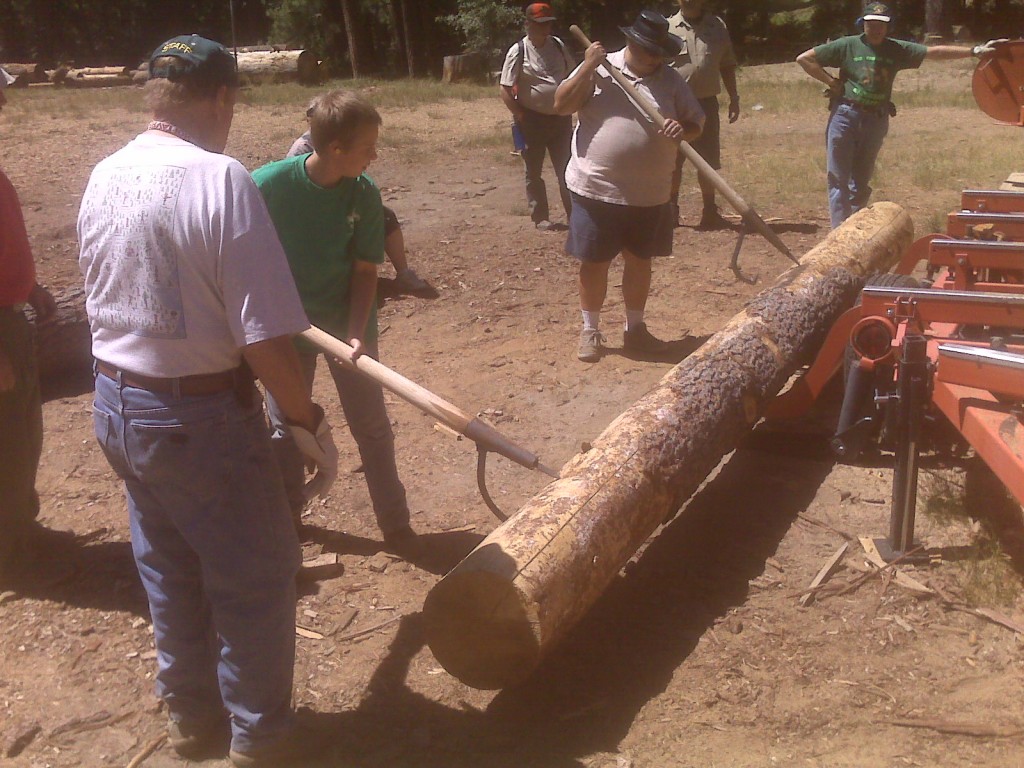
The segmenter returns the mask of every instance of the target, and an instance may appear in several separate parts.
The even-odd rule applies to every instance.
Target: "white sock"
[[[599,330],[600,311],[593,311],[581,310],[582,316],[583,316],[584,330]]]
[[[632,330],[644,322],[644,310],[632,310],[626,309],[626,330]]]

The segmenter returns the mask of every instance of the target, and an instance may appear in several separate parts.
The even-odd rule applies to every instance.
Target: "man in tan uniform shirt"
[[[669,19],[670,31],[683,40],[683,50],[672,62],[672,66],[685,78],[698,99],[706,117],[703,134],[691,145],[714,170],[721,169],[720,150],[720,128],[718,95],[721,91],[723,83],[729,96],[728,118],[731,124],[739,118],[739,99],[736,82],[736,60],[730,36],[722,19],[706,10],[703,0],[679,0],[680,12]],[[718,211],[715,199],[715,189],[710,180],[698,173],[698,182],[701,190],[703,206],[699,229],[721,229],[730,226]],[[678,194],[681,183],[683,155],[677,157],[676,171],[673,177],[671,200],[675,207],[678,226]]]

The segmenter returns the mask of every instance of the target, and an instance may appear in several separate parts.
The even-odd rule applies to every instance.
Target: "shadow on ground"
[[[485,712],[462,702],[439,703],[425,698],[405,685],[409,666],[424,644],[421,615],[407,616],[373,678],[366,698],[355,713],[309,714],[315,729],[331,735],[331,750],[321,765],[400,766],[468,766],[576,768],[593,753],[615,752],[641,708],[663,690],[709,628],[748,597],[749,581],[760,575],[796,516],[808,507],[833,465],[826,452],[813,459],[782,448],[803,437],[777,432],[762,439],[756,450],[739,449],[724,468],[618,577],[581,622],[523,685],[499,692]]]

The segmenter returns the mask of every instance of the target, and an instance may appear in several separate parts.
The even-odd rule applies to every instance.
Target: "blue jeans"
[[[339,364],[328,358],[328,364],[348,426],[358,448],[373,509],[378,526],[383,534],[390,534],[410,524],[405,489],[399,477],[395,455],[394,436],[380,385],[358,373]],[[303,507],[304,459],[296,447],[281,411],[271,395],[267,396],[267,408],[272,427],[272,442],[292,512],[296,517]],[[300,350],[299,355],[307,390],[311,393],[319,354]],[[367,344],[367,354],[376,359],[378,355],[377,343]]]
[[[878,154],[888,131],[889,117],[886,112],[871,112],[846,104],[839,104],[830,116],[826,131],[827,145],[828,194],[831,227],[835,228],[852,215],[866,205],[872,191],[869,184]]]
[[[225,707],[231,717],[232,749],[247,751],[280,739],[292,725],[291,701],[294,659],[295,577],[302,558],[268,437],[259,399],[242,406],[232,391],[201,397],[180,397],[129,387],[103,375],[96,376],[94,421],[97,439],[112,468],[125,483],[134,558],[149,600],[158,657],[157,693],[166,703],[173,720],[203,724],[222,720]]]
[[[543,165],[546,151],[550,158],[555,174],[563,207],[567,218],[571,215],[572,200],[565,182],[565,170],[571,155],[572,124],[571,116],[549,115],[532,111],[526,111],[520,125],[527,146],[522,155],[525,166],[526,191],[531,220],[536,223],[550,219],[550,213],[546,187],[542,177]]]

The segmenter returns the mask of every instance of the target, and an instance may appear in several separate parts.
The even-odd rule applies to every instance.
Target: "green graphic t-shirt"
[[[841,38],[814,48],[815,59],[823,67],[839,67],[844,78],[844,97],[868,107],[874,107],[890,102],[895,74],[901,70],[919,68],[925,57],[928,47],[917,43],[887,38],[876,48],[868,44],[864,35],[855,35]]]
[[[267,164],[251,174],[264,199],[287,257],[302,302],[310,322],[343,339],[347,334],[350,287],[354,261],[361,261],[379,264],[384,262],[384,212],[379,190],[368,175],[344,179],[334,188],[322,188],[309,179],[305,169],[306,154]],[[377,338],[376,312],[374,307],[363,340],[368,342]]]

